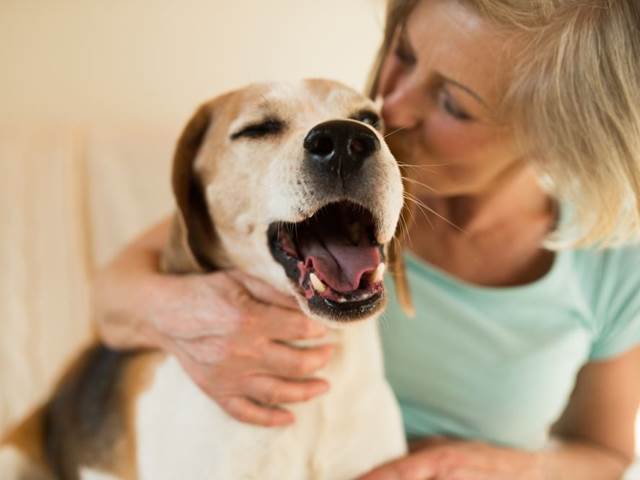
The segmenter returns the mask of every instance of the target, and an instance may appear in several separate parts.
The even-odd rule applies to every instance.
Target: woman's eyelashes
[[[464,109],[459,106],[455,100],[446,89],[445,87],[441,86],[437,93],[437,101],[440,108],[448,114],[458,120],[466,122],[474,120],[472,116],[467,113]]]

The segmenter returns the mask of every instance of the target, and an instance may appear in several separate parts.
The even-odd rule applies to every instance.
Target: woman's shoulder
[[[596,312],[615,301],[621,301],[621,297],[625,295],[627,301],[636,296],[640,298],[640,244],[605,248],[590,248],[576,249],[571,252],[573,260],[571,263],[574,279],[581,286],[588,297]]]
[[[636,278],[640,280],[640,244],[634,244],[614,247],[602,248],[581,248],[573,250],[574,266],[578,273],[595,276],[597,280],[608,279],[615,282],[622,281],[627,281]]]
[[[591,358],[596,359],[604,359],[623,352],[627,348],[640,342],[640,244],[630,245],[600,249],[578,249],[573,252],[573,271],[576,281],[582,287],[585,299],[590,304],[593,314],[595,338]]]

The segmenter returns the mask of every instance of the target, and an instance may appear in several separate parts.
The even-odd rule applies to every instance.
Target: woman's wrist
[[[627,468],[631,462],[622,456],[592,443],[576,440],[565,440],[558,437],[552,437],[548,447],[537,452],[537,460],[544,480],[563,480],[567,479],[594,480],[618,480]]]

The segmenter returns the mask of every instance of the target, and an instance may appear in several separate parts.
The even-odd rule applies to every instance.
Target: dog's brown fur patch
[[[42,442],[43,434],[43,422],[45,411],[45,407],[39,407],[27,416],[24,420],[9,431],[0,444],[12,445],[19,450],[42,469],[49,470]]]

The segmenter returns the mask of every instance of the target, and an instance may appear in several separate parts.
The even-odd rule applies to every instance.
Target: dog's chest
[[[176,360],[170,357],[158,368],[153,385],[138,401],[136,421],[139,476],[140,480],[188,479],[333,480],[352,478],[377,464],[404,453],[404,441],[399,414],[391,393],[383,377],[375,326],[357,333],[358,337],[343,338],[334,360],[321,375],[329,380],[332,388],[328,394],[291,408],[296,417],[296,424],[283,428],[263,428],[240,423],[231,418],[199,390],[184,373]]]

